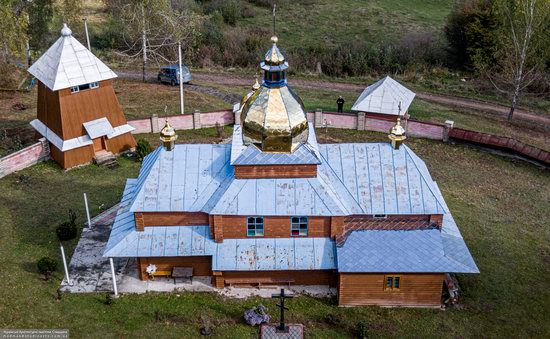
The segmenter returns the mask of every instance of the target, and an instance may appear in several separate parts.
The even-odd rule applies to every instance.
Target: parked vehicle
[[[172,65],[170,66],[166,66],[161,68],[158,73],[157,80],[162,83],[168,83],[172,85],[172,86],[179,85],[180,76],[179,75],[179,67],[176,65]],[[191,75],[189,69],[186,65],[182,65],[182,71],[183,75],[182,79],[183,83],[189,83],[191,80]]]

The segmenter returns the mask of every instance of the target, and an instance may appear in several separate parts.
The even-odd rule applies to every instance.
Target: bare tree
[[[188,10],[177,11],[171,8],[171,2],[167,0],[125,0],[121,1],[111,0],[106,2],[114,14],[124,25],[123,38],[126,49],[117,53],[133,60],[141,59],[142,67],[142,78],[145,82],[148,63],[153,62],[159,64],[163,62],[175,62],[177,53],[177,45],[180,41],[184,47],[190,47],[198,36],[201,17]]]
[[[487,74],[498,91],[511,95],[511,104],[508,116],[508,121],[512,120],[519,98],[530,85],[543,77],[544,63],[545,54],[550,43],[548,36],[549,9],[550,9],[548,0],[499,0],[497,5],[502,17],[504,24],[499,38],[500,44],[498,55],[499,64]]]

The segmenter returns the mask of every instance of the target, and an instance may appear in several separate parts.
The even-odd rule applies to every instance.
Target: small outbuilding
[[[415,97],[415,93],[405,87],[395,80],[388,76],[386,76],[366,88],[361,94],[352,107],[352,111],[363,112],[368,116],[384,119],[393,120],[399,115],[407,119],[409,107]]]
[[[37,118],[30,123],[39,134],[46,138],[49,143],[52,158],[64,168],[69,168],[91,162],[95,159],[108,157],[135,147],[135,141],[130,132],[135,129],[128,124],[121,109],[112,85],[112,80],[117,75],[73,37],[70,29],[64,24],[60,37],[28,70],[38,81]]]

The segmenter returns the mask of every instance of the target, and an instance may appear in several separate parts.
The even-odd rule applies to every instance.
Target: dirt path
[[[461,97],[422,92],[416,92],[418,98],[431,102],[450,107],[489,113],[504,117],[508,116],[509,108],[504,105]],[[365,86],[354,84],[324,81],[295,79],[288,81],[291,85],[304,88],[346,91],[361,93]],[[246,86],[251,85],[252,81],[250,77],[237,75],[225,74],[194,73],[193,78],[197,81],[229,86]],[[523,109],[516,109],[514,119],[523,121],[531,125],[544,125],[545,129],[550,129],[550,117],[538,115],[537,113]],[[232,95],[225,94],[215,89],[204,86],[192,85],[194,90],[199,91],[219,97],[229,103],[234,103],[240,99]],[[141,79],[140,72],[118,71],[118,75],[122,78]],[[150,75],[148,81],[155,81],[154,73]]]

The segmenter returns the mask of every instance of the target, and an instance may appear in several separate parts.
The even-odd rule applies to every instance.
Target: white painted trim
[[[77,148],[78,148],[94,144],[93,143],[92,139],[87,135],[67,140],[64,140],[61,138],[38,119],[34,119],[34,120],[30,122],[31,126],[57,148],[63,152]],[[135,128],[127,124],[119,126],[113,128],[114,132],[106,136],[110,139],[135,130]]]
[[[107,136],[108,139],[110,139],[121,135],[127,133],[129,133],[135,130],[136,129],[128,124],[126,124],[124,125],[118,126],[113,128],[114,132]]]

